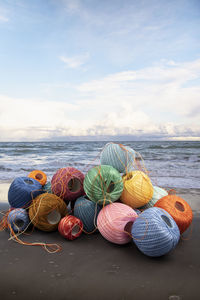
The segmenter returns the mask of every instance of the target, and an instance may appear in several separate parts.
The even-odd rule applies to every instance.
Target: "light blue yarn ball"
[[[51,193],[52,195],[51,182],[47,182],[42,188],[45,193]]]
[[[82,221],[84,226],[84,230],[89,233],[90,232],[92,232],[96,227],[97,217],[101,209],[101,206],[92,201],[88,200],[86,196],[82,196],[76,200],[74,208],[74,216],[78,218]]]
[[[24,230],[25,230],[28,225],[30,221],[27,211],[24,209],[20,208],[18,209],[14,209],[8,214],[7,221],[9,225],[10,225],[14,232],[20,232]]]
[[[26,177],[17,177],[11,184],[8,193],[8,201],[11,207],[14,208],[24,208],[29,206],[34,198],[38,195],[44,192],[42,190],[42,185],[36,180],[32,178]]]
[[[147,209],[153,207],[156,202],[163,197],[168,195],[167,191],[162,188],[161,188],[157,186],[153,186],[153,195],[150,201],[145,205],[139,208],[140,209],[144,209],[142,210]]]
[[[148,256],[154,257],[158,257],[166,254],[173,249],[174,249],[178,242],[180,237],[180,233],[179,229],[177,225],[173,219],[165,210],[155,207],[146,210],[142,213],[138,217],[133,224],[131,233],[132,233],[133,240],[136,245],[141,252]]]
[[[107,143],[101,153],[100,158],[101,165],[108,165],[112,166],[121,173],[125,173],[130,171],[134,169],[135,151],[131,148],[127,146],[121,145],[114,143]]]

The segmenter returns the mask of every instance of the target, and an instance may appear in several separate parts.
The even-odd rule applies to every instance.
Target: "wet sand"
[[[47,233],[35,230],[30,236],[23,236],[23,241],[33,242],[38,241],[52,243],[59,243],[62,247],[62,251],[55,254],[50,254],[40,247],[26,246],[20,245],[13,241],[8,241],[9,235],[8,231],[0,232],[0,277],[1,281],[0,290],[0,299],[95,299],[130,300],[137,299],[147,299],[194,300],[199,299],[200,291],[200,261],[199,257],[200,241],[200,216],[199,212],[200,200],[200,194],[198,190],[183,190],[177,194],[182,196],[193,207],[194,215],[192,227],[184,234],[177,247],[169,254],[160,258],[151,258],[147,257],[137,250],[136,246],[132,243],[122,246],[113,244],[108,242],[99,234],[87,235],[83,234],[79,239],[72,241],[66,241],[57,232],[51,233]],[[6,209],[7,203],[0,203],[0,210]]]

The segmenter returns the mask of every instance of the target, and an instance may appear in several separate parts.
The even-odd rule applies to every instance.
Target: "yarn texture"
[[[26,177],[17,177],[11,184],[8,193],[8,199],[9,203],[12,208],[25,208],[29,206],[34,198],[38,195],[44,192],[42,190],[42,185],[36,180],[32,178]]]
[[[133,209],[126,205],[121,203],[113,203],[104,207],[100,212],[97,219],[97,225],[100,232],[104,238],[113,243],[118,244],[125,244],[131,241],[132,240],[131,235],[131,229],[132,225],[136,219],[138,217],[136,212]]]
[[[167,191],[162,188],[161,188],[157,186],[153,186],[153,195],[150,201],[145,205],[139,208],[143,210],[154,206],[157,201],[163,197],[168,195]]]
[[[21,208],[17,208],[19,209],[14,209],[9,212],[7,219],[8,225],[10,225],[12,229],[15,233],[20,232],[25,230],[29,223],[30,222],[28,214],[26,210]]]
[[[65,216],[67,213],[67,208],[66,204],[62,199],[55,195],[53,194],[45,193],[43,194],[38,196],[33,200],[32,204],[29,209],[29,215],[30,219],[34,226],[43,231],[56,231],[61,218]]]
[[[129,147],[121,144],[113,143],[107,143],[103,149],[100,156],[100,161],[102,165],[109,165],[113,167],[121,173],[126,173],[134,169],[135,151]]]
[[[132,227],[132,231],[131,231],[134,242],[141,252],[148,256],[154,257],[158,257],[166,254],[173,249],[174,249],[178,242],[180,237],[180,232],[175,222],[171,216],[165,210],[158,208],[153,207],[148,209],[141,213],[134,223]]]
[[[93,168],[89,170],[85,177],[84,182],[84,189],[89,199],[99,204],[108,204],[117,200],[118,200],[123,190],[123,183],[122,178],[119,172],[111,166],[104,165],[100,165]]]
[[[153,195],[153,187],[149,177],[143,172],[141,171],[133,171],[123,176],[124,189],[121,196],[121,201],[126,204],[132,207],[133,208],[138,208],[142,206],[143,206],[149,202]]]
[[[46,184],[47,178],[46,174],[43,172],[39,170],[34,170],[30,173],[29,173],[28,177],[32,178],[36,180],[43,186]]]

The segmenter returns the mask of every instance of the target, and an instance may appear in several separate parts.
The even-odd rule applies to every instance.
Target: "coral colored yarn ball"
[[[46,174],[43,172],[39,170],[34,170],[30,173],[29,173],[28,177],[32,178],[36,180],[43,186],[46,184],[47,178]]]
[[[76,200],[80,196],[84,195],[83,184],[84,177],[83,173],[76,169],[77,168],[69,167],[65,167],[67,168],[62,168],[57,171],[54,175],[51,182],[51,186],[52,192],[62,199],[67,202]]]
[[[181,234],[189,227],[192,222],[193,216],[192,210],[190,206],[185,200],[178,196],[174,195],[168,195],[158,200],[154,206],[155,207],[163,208],[165,210],[172,216],[179,228]]]
[[[158,208],[154,207],[146,210],[138,216],[132,227],[131,231],[134,242],[141,252],[148,256],[154,257],[158,257],[166,254],[173,249],[174,249],[178,242],[180,237],[180,232],[178,227],[172,217],[165,210]]]
[[[90,200],[88,200],[86,196],[82,196],[76,200],[74,208],[74,216],[78,218],[83,222],[84,230],[89,233],[89,232],[93,232],[96,228],[96,223],[98,215],[102,207]]]
[[[21,208],[16,208],[18,209],[14,209],[9,212],[7,219],[8,224],[10,225],[13,231],[17,233],[18,232],[24,231],[28,225],[30,221],[29,218],[28,214],[26,210]]]
[[[8,193],[8,201],[11,207],[14,208],[25,208],[29,206],[34,198],[38,195],[44,192],[42,190],[42,185],[36,180],[32,178],[26,177],[17,177],[11,184]]]
[[[131,241],[131,233],[130,235],[132,225],[138,216],[136,212],[133,209],[126,205],[121,203],[113,203],[104,207],[100,212],[97,219],[97,226],[100,232],[104,238],[113,243],[118,244],[125,244]]]
[[[59,222],[58,230],[63,237],[69,240],[73,240],[79,237],[81,234],[83,230],[83,224],[81,220],[73,216],[69,215],[61,219],[60,224]]]
[[[113,167],[121,173],[125,173],[130,171],[133,170],[134,166],[135,155],[135,151],[132,149],[130,147],[115,143],[107,143],[103,149],[100,156],[100,160],[102,165],[109,165]]]
[[[153,187],[149,177],[143,172],[141,171],[133,171],[123,176],[124,189],[121,196],[121,201],[126,204],[132,207],[133,208],[138,208],[148,203],[152,197],[153,195]]]
[[[123,190],[123,183],[122,178],[120,174],[116,169],[111,166],[105,165],[100,165],[90,169],[86,175],[84,181],[84,189],[89,199],[101,205],[102,204],[108,204],[117,200],[118,200]]]

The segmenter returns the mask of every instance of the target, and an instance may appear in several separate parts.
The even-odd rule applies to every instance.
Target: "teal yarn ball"
[[[74,208],[74,216],[78,218],[82,221],[84,227],[82,228],[88,233],[94,232],[97,227],[96,225],[97,223],[97,218],[100,211],[102,207],[90,200],[88,200],[86,196],[82,196],[76,200]]]
[[[153,186],[153,195],[150,201],[145,205],[139,208],[140,209],[145,210],[143,209],[147,209],[153,207],[156,202],[163,197],[168,195],[168,192],[162,188],[161,188],[157,186]]]
[[[89,199],[101,205],[106,204],[108,204],[115,201],[119,199],[123,190],[123,183],[122,178],[120,174],[116,169],[111,166],[105,165],[99,165],[89,170],[85,177],[83,185],[84,187],[85,192]]]
[[[43,191],[46,193],[52,193],[51,184],[51,182],[47,182],[43,187]]]
[[[136,245],[141,252],[146,255],[152,257],[158,257],[166,254],[175,248],[180,238],[180,232],[178,227],[176,223],[169,213],[168,213],[163,209],[154,207],[146,210],[140,214],[133,224],[131,232],[133,240]]]
[[[132,171],[134,168],[135,155],[135,151],[131,148],[130,147],[115,143],[107,143],[103,149],[100,156],[100,161],[102,165],[109,165],[113,167],[121,173],[126,173]]]

